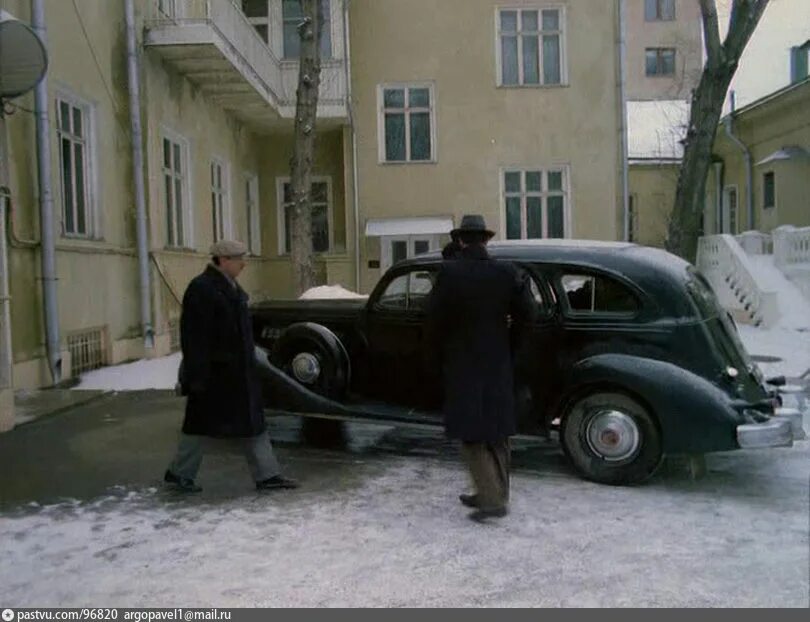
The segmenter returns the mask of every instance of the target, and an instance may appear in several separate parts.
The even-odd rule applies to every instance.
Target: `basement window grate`
[[[103,328],[98,328],[75,333],[67,337],[68,347],[71,357],[71,371],[74,378],[85,372],[99,368],[107,364]]]
[[[180,335],[180,321],[178,317],[173,319],[169,320],[168,326],[169,324],[170,348],[173,353],[179,350],[181,346]]]

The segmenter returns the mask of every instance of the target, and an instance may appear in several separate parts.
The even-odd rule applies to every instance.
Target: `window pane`
[[[522,51],[523,57],[524,84],[539,84],[539,79],[538,36],[523,36],[523,47]]]
[[[547,35],[543,37],[543,60],[544,84],[559,84],[561,80],[560,53],[560,39],[559,35]]]
[[[661,4],[661,19],[664,20],[670,21],[675,19],[675,4],[674,0],[660,0]]]
[[[404,89],[384,89],[384,108],[404,108],[405,104],[405,100]]]
[[[75,166],[76,200],[77,227],[76,232],[82,234],[87,234],[87,229],[85,206],[85,181],[84,177],[85,171],[83,145],[79,144],[74,144],[75,156]]]
[[[525,10],[521,12],[521,30],[525,32],[530,32],[537,31],[538,27],[538,15],[536,10]]]
[[[303,16],[300,0],[282,0],[282,14],[284,19],[293,18],[299,18]]]
[[[70,132],[71,126],[70,112],[70,108],[68,104],[64,102],[59,102],[60,114],[60,129],[66,132]]]
[[[291,233],[293,217],[293,205],[287,205],[284,207],[285,217],[285,252],[290,254],[291,250]]]
[[[255,24],[254,27],[256,31],[266,44],[269,40],[268,35],[268,28],[267,24]]]
[[[331,24],[328,20],[323,22],[320,44],[320,57],[326,59],[332,58],[331,28]]]
[[[528,171],[525,173],[526,185],[526,192],[538,192],[542,191],[542,173],[539,171]]]
[[[294,199],[292,189],[292,184],[288,182],[283,184],[283,203],[286,204],[292,203]]]
[[[517,32],[517,11],[501,11],[500,15],[501,19],[501,30],[507,32]]]
[[[176,228],[176,241],[178,245],[183,245],[184,241],[183,212],[183,203],[182,184],[180,179],[175,179],[175,193],[174,197]]]
[[[174,160],[174,169],[176,173],[181,174],[181,149],[179,144],[173,144]]]
[[[174,230],[172,196],[172,178],[168,175],[164,175],[165,206],[166,212],[167,234],[167,242],[170,246],[174,244]]]
[[[506,235],[507,239],[521,239],[521,205],[519,197],[506,197]]]
[[[403,241],[393,241],[392,244],[392,262],[395,263],[405,260],[407,257],[407,242]]]
[[[385,143],[386,161],[403,161],[406,159],[405,138],[405,119],[404,114],[385,114]]]
[[[414,240],[414,254],[417,255],[425,253],[429,251],[429,242],[426,240]]]
[[[675,72],[675,50],[661,50],[661,71],[663,75],[673,75]]]
[[[615,313],[627,313],[637,311],[638,304],[633,293],[622,284],[608,277],[600,276],[595,279],[595,289],[594,310],[598,312]]]
[[[413,88],[409,90],[409,107],[429,107],[429,89],[425,88]]]
[[[171,144],[167,139],[163,139],[163,163],[165,168],[171,169]]]
[[[645,53],[645,61],[646,75],[650,76],[657,75],[658,71],[658,59],[657,51],[653,49],[648,49]]]
[[[764,189],[764,207],[768,208],[775,206],[775,173],[769,172],[764,174],[763,182],[764,181],[763,187]]]
[[[570,308],[575,311],[591,311],[593,308],[593,278],[585,275],[563,275],[562,280],[563,289],[566,293],[566,297]]]
[[[548,172],[548,187],[549,191],[562,191],[562,172],[558,171],[554,172]]]
[[[513,85],[518,84],[518,78],[517,37],[513,36],[503,36],[501,41],[502,45],[502,84],[507,85]]]
[[[82,138],[83,134],[82,113],[80,109],[73,107],[73,134]]]
[[[559,11],[555,10],[544,10],[542,13],[542,25],[544,31],[558,31],[560,26],[559,21]]]
[[[406,304],[408,279],[408,275],[401,275],[392,281],[380,297],[378,303],[381,307],[396,309],[406,309]],[[396,241],[392,243],[392,262],[395,263],[400,260],[405,258],[407,251],[407,244],[403,241]],[[403,247],[405,250],[403,254]]]
[[[430,160],[431,155],[430,121],[429,113],[412,113],[410,117],[411,160],[418,161]]]
[[[564,198],[561,196],[549,196],[547,199],[547,238],[564,238]]]
[[[72,175],[72,155],[71,142],[66,139],[62,139],[62,168],[63,190],[63,202],[65,217],[64,230],[72,234],[75,230],[75,225],[73,212],[74,202],[73,180]]]
[[[542,226],[542,199],[539,197],[527,197],[526,201],[527,215],[527,238],[534,239],[543,237]]]
[[[312,213],[312,226],[313,252],[329,252],[329,238],[328,215],[327,207],[324,204],[319,206],[313,206]]]
[[[212,228],[214,240],[215,242],[220,239],[219,234],[218,220],[217,205],[217,199],[216,194],[212,192],[211,194],[212,208]]]
[[[284,58],[300,58],[300,38],[297,29],[297,22],[284,22],[283,27],[283,36]]]
[[[655,21],[657,18],[657,6],[658,0],[645,0],[645,21]]]
[[[504,179],[505,191],[510,193],[513,192],[521,192],[520,173],[518,172],[506,172],[504,175]]]
[[[326,182],[313,182],[311,186],[311,199],[313,203],[327,203],[328,199],[328,186]]]
[[[266,17],[268,14],[268,0],[242,0],[242,9],[246,16],[251,17]]]

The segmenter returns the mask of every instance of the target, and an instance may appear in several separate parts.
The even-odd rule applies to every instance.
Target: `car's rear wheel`
[[[663,456],[661,435],[656,421],[644,406],[628,395],[616,392],[595,392],[574,400],[562,418],[560,436],[564,451],[580,474],[587,479],[601,483],[617,485],[638,484],[650,477],[661,464]]]

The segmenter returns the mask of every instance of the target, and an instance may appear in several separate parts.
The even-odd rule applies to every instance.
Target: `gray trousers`
[[[265,431],[257,436],[232,440],[240,445],[250,468],[254,481],[259,482],[280,474],[280,467],[274,454],[268,433]],[[176,476],[194,480],[201,465],[205,446],[213,442],[222,442],[229,439],[217,439],[203,436],[182,434],[175,456],[169,468]]]
[[[494,443],[478,442],[462,442],[462,455],[467,465],[478,497],[479,507],[483,509],[493,509],[505,507],[509,501],[510,480],[509,476],[510,458],[510,442],[508,437]]]

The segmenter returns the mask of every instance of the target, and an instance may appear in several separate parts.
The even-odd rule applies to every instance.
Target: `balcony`
[[[146,7],[144,46],[157,51],[178,71],[199,87],[207,96],[247,124],[260,129],[272,130],[290,126],[295,112],[298,65],[297,61],[279,60],[269,45],[259,35],[233,0],[149,0]],[[327,124],[347,120],[345,62],[341,59],[325,59],[322,64],[318,117]]]

